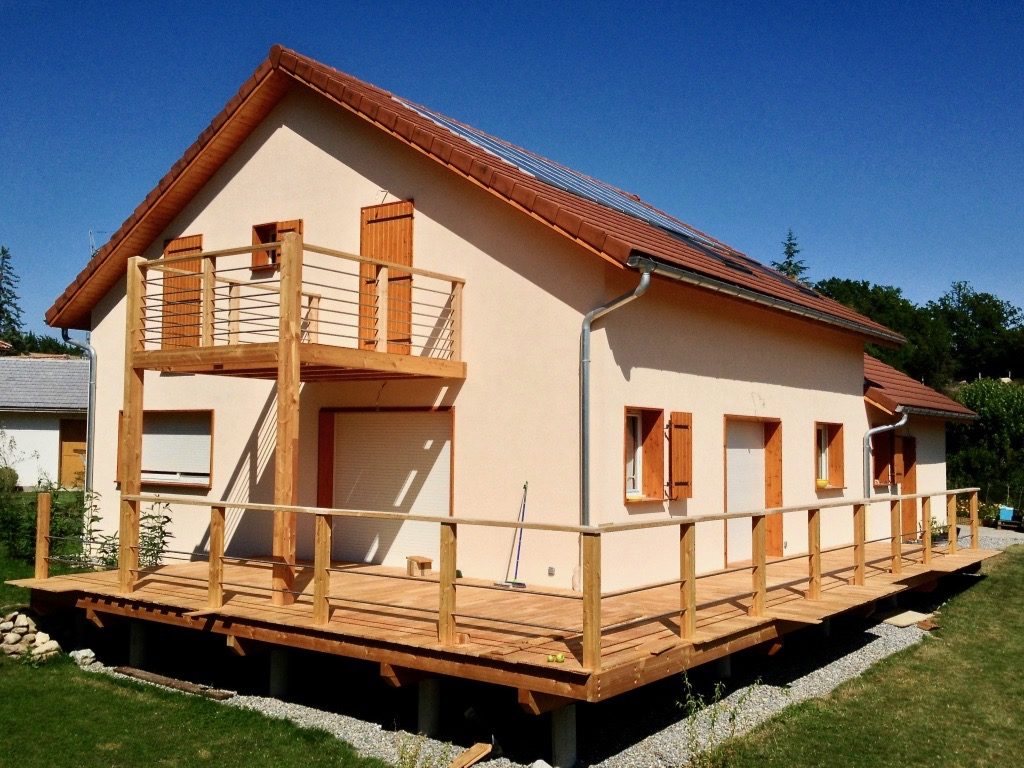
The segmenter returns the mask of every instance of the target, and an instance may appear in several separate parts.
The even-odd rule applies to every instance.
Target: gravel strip
[[[627,748],[593,765],[600,768],[673,768],[686,764],[694,751],[704,751],[732,736],[744,733],[791,705],[804,700],[825,696],[842,683],[860,675],[873,664],[922,640],[928,634],[915,626],[900,629],[882,622],[863,631],[870,641],[782,685],[760,684],[746,686],[733,691],[719,702],[688,717],[683,707],[678,709],[679,717],[662,730],[639,740]],[[348,742],[362,755],[376,757],[395,765],[404,753],[403,763],[410,764],[410,756],[417,755],[414,765],[444,767],[461,751],[460,747],[400,731],[385,730],[378,724],[267,697],[235,696],[222,704],[259,712],[270,717],[288,720],[301,727],[320,729]],[[1024,532],[984,528],[980,532],[980,547],[987,549],[1003,549],[1024,542]],[[499,758],[478,764],[486,768],[523,768],[522,764]],[[86,669],[133,681],[98,662],[93,662]],[[969,545],[969,534],[958,538],[964,547]],[[638,713],[638,718],[650,713]]]

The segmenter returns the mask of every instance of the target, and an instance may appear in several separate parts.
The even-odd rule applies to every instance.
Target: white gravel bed
[[[788,682],[785,686],[757,684],[737,689],[716,704],[687,717],[684,708],[679,708],[679,719],[658,732],[643,738],[622,751],[594,764],[598,768],[665,768],[685,765],[693,750],[704,751],[731,736],[745,733],[792,704],[809,699],[825,696],[840,684],[861,674],[873,664],[922,640],[928,634],[915,626],[900,628],[880,623],[864,631],[872,639],[853,650]],[[349,743],[362,755],[375,757],[396,765],[401,755],[419,754],[414,763],[422,768],[444,768],[461,749],[450,744],[400,731],[386,730],[378,724],[267,697],[236,696],[221,703],[258,712],[273,718],[286,719],[301,727],[321,729]],[[988,549],[1002,549],[1024,542],[1024,532],[981,528],[979,546]],[[479,764],[487,768],[522,768],[521,764],[500,758]],[[124,677],[97,662],[86,666],[88,670]],[[969,535],[959,537],[965,547],[969,544]],[[588,735],[581,731],[578,738],[584,743]]]

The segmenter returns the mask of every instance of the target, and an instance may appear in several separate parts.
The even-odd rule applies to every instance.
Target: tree
[[[801,252],[797,241],[791,228],[789,228],[786,239],[783,243],[784,249],[784,258],[781,262],[773,261],[771,266],[786,276],[795,281],[803,281],[802,275],[807,271],[807,267],[804,261],[796,258],[797,254]]]
[[[17,292],[19,278],[14,271],[9,250],[6,246],[0,246],[0,338],[13,344],[17,342],[21,335],[23,328],[22,313]]]
[[[947,327],[950,339],[950,355],[954,365],[953,375],[958,379],[969,380],[979,377],[999,378],[1006,375],[1020,359],[1021,341],[1024,336],[1021,310],[989,293],[975,291],[968,282],[959,281],[952,284],[950,291],[936,301],[927,305],[930,312]]]
[[[920,307],[904,297],[901,288],[839,278],[829,278],[814,284],[817,291],[902,334],[907,340],[907,344],[897,348],[868,345],[867,351],[884,362],[935,388],[942,389],[950,383],[954,367],[951,359],[949,333],[943,321],[928,309]]]
[[[979,414],[979,420],[964,424],[951,424],[948,433],[948,473],[953,486],[979,485],[982,489],[981,496],[984,501],[994,503],[1005,501],[1013,506],[1020,507],[1024,498],[1024,386],[1012,383],[1007,384],[991,379],[983,379],[961,386],[954,395],[957,400]]]

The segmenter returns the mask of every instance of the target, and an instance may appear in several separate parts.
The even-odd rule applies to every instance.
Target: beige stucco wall
[[[515,519],[524,481],[530,481],[527,520],[568,523],[578,521],[578,348],[581,317],[587,310],[633,287],[638,276],[611,267],[429,160],[307,93],[287,97],[145,254],[157,258],[164,238],[202,232],[206,251],[248,243],[253,223],[302,218],[307,242],[351,252],[359,252],[359,207],[397,199],[415,200],[414,265],[465,277],[463,349],[469,372],[465,382],[401,381],[309,384],[302,390],[300,504],[316,502],[316,429],[320,407],[454,406],[454,506],[457,516]],[[862,395],[863,376],[860,339],[657,279],[647,296],[600,321],[593,336],[592,521],[597,523],[721,512],[724,493],[724,417],[733,415],[781,418],[783,427],[784,504],[802,504],[843,494],[814,490],[814,421],[843,422],[846,496],[856,497],[861,486],[860,441],[867,424]],[[271,501],[273,480],[274,392],[268,381],[146,373],[145,408],[212,408],[215,412],[213,489],[197,498]],[[623,409],[630,405],[693,413],[695,497],[685,502],[630,504],[623,502]],[[100,353],[95,478],[107,527],[117,525],[116,422],[123,389],[124,287],[115,290],[93,311],[93,342]],[[605,587],[671,576],[677,566],[678,542],[672,529],[605,536]],[[526,532],[519,577],[541,585],[569,585],[577,560],[577,542],[572,535]],[[512,533],[462,526],[459,533],[459,567],[465,574],[503,579]],[[270,551],[270,520],[265,513],[229,514],[229,549],[252,552]],[[178,508],[173,518],[174,549],[190,551],[206,548],[207,511]],[[723,526],[700,526],[698,546],[700,571],[722,566]],[[787,554],[806,546],[805,514],[787,515],[784,531]],[[822,525],[825,545],[851,539],[849,516]],[[310,552],[310,525],[299,529],[299,552]]]

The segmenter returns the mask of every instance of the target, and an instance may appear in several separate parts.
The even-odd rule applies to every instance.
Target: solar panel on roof
[[[399,103],[522,171],[554,187],[634,217],[684,238],[712,247],[722,246],[678,221],[650,208],[623,192],[570,169],[516,147],[500,141],[472,127],[459,123],[433,111],[393,97]]]

